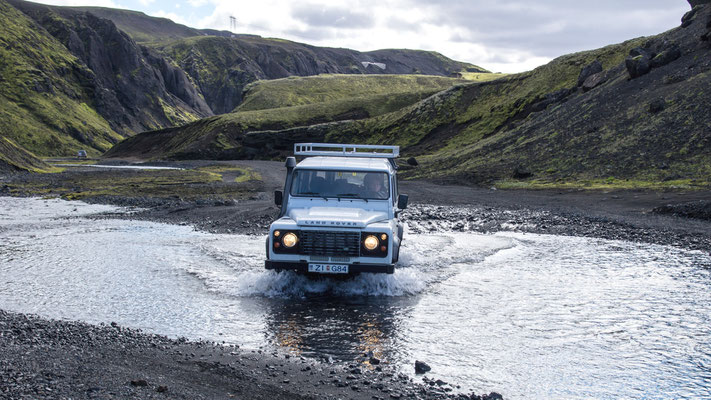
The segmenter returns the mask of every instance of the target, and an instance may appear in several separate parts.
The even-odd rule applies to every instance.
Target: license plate
[[[349,266],[342,264],[308,264],[308,272],[322,273],[327,274],[347,274],[349,271]]]

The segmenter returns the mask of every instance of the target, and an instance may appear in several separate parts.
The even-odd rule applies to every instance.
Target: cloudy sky
[[[438,2],[427,0],[305,0],[301,1],[263,0],[42,0],[43,3],[61,5],[97,5],[142,11],[149,15],[165,17],[192,27],[230,30],[230,16],[235,16],[237,24],[235,32],[288,39],[320,46],[343,47],[364,51],[385,48],[404,48],[434,50],[454,59],[473,63],[493,71],[519,72],[531,69],[563,54],[596,48],[636,37],[660,33],[679,25],[680,17],[690,8],[686,0],[599,0],[595,1],[547,0],[536,1],[514,0],[485,1],[481,0],[445,0]]]

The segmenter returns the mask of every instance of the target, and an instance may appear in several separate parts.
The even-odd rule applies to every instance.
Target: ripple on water
[[[432,234],[428,235],[409,235],[401,251],[401,259],[394,274],[363,274],[347,280],[336,280],[328,278],[314,279],[290,271],[278,272],[264,270],[262,254],[264,247],[264,237],[232,235],[219,236],[199,246],[201,253],[217,262],[202,262],[185,266],[190,274],[204,281],[209,290],[233,296],[300,297],[317,294],[330,294],[340,296],[402,296],[420,293],[436,282],[446,279],[468,265],[480,262],[488,255],[512,246],[514,242],[511,238],[477,234],[457,234],[441,235]]]

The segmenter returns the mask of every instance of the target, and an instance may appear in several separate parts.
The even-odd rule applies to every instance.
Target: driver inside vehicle
[[[384,182],[385,174],[381,173],[367,173],[364,179],[364,193],[365,197],[369,198],[380,199],[388,199],[388,190]]]

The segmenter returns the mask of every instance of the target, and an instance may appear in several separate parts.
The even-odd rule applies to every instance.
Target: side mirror
[[[398,197],[397,206],[400,210],[402,210],[406,208],[408,203],[408,199],[409,199],[408,195],[402,194],[401,193]]]
[[[281,207],[283,202],[283,192],[279,190],[276,190],[274,193],[274,201],[277,206]]]

